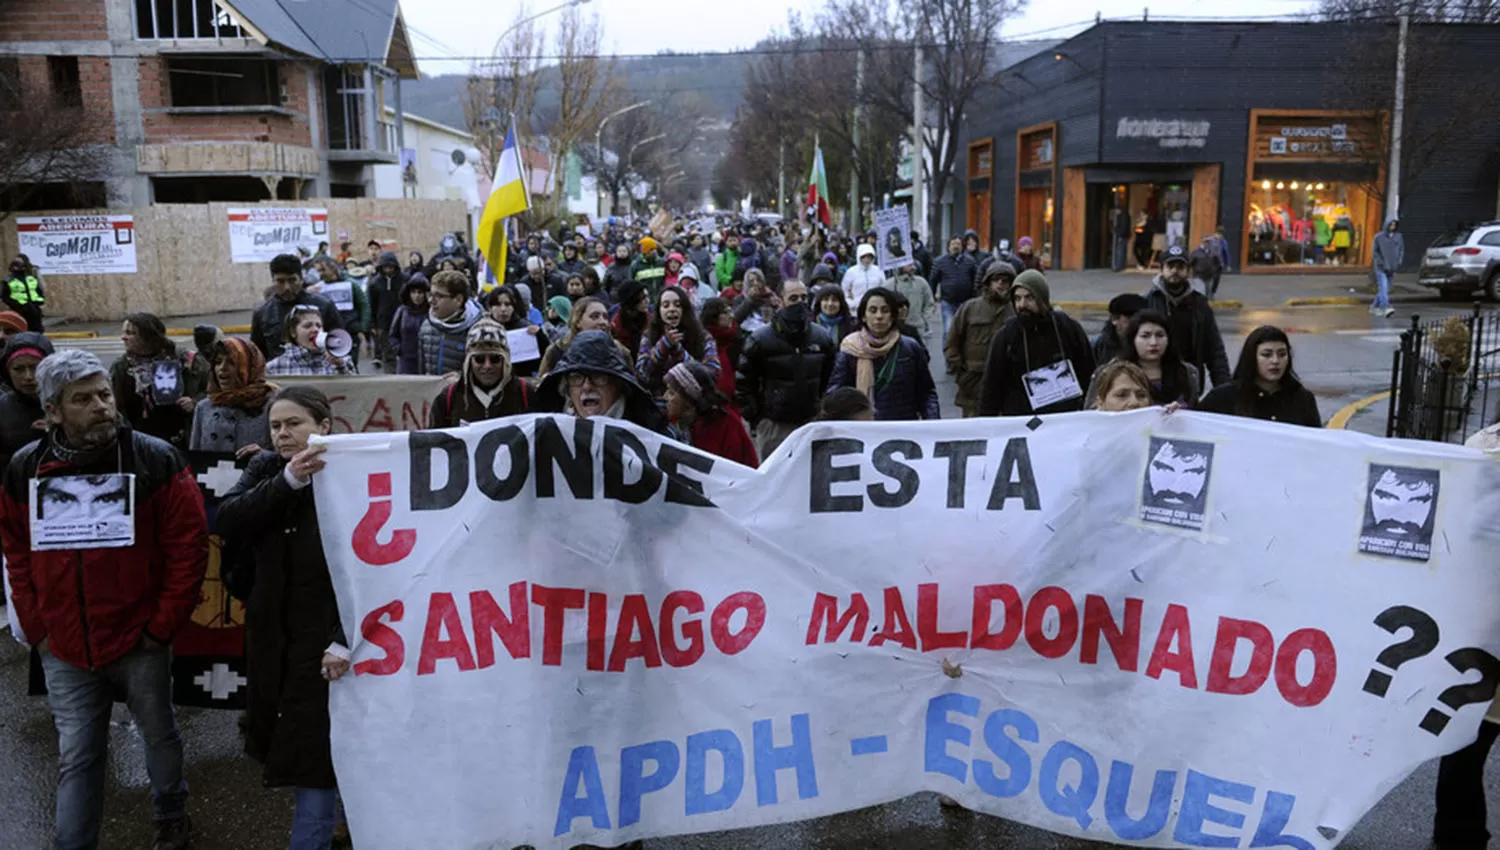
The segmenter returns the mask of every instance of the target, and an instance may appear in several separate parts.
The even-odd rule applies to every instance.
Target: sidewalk
[[[1292,307],[1366,305],[1374,299],[1374,285],[1368,274],[1326,274],[1279,274],[1225,275],[1221,282],[1215,303],[1217,309],[1262,309]],[[1111,297],[1126,292],[1144,292],[1151,287],[1155,273],[1129,271],[1118,273],[1107,270],[1055,271],[1047,273],[1053,303],[1065,309],[1104,309]],[[1438,301],[1437,292],[1417,284],[1417,276],[1413,273],[1399,275],[1392,285],[1392,302]]]

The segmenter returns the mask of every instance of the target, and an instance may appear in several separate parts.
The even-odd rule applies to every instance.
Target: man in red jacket
[[[121,425],[107,372],[94,354],[70,349],[47,357],[35,375],[50,427],[46,435],[17,453],[5,471],[0,503],[0,536],[12,582],[12,601],[23,633],[40,651],[60,747],[55,846],[61,850],[97,847],[102,824],[106,758],[113,693],[122,692],[144,740],[157,826],[154,850],[182,850],[191,840],[182,744],[171,701],[169,644],[196,607],[208,559],[206,511],[191,471],[169,444]]]

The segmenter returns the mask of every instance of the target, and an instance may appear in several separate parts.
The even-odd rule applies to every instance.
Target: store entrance
[[[1018,216],[1012,246],[1016,245],[1022,237],[1031,237],[1034,249],[1044,268],[1053,268],[1053,227],[1054,201],[1051,187],[1022,188],[1018,193]]]
[[[1150,270],[1158,265],[1162,253],[1172,245],[1187,247],[1188,229],[1191,213],[1192,195],[1190,182],[1155,183],[1134,182],[1091,185],[1087,196],[1089,237],[1085,268],[1112,268],[1113,235],[1112,216],[1117,205],[1128,217],[1131,231],[1126,249],[1125,269]]]

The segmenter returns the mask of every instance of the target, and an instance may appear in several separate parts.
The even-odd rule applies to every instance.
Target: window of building
[[[82,106],[83,101],[79,61],[77,56],[48,56],[47,63],[52,95],[59,105],[71,107]]]
[[[246,34],[235,23],[231,17],[212,0],[135,0],[137,38],[148,40],[163,39],[177,40],[198,39],[243,38]]]
[[[0,110],[13,110],[20,109],[23,103],[19,61],[17,57],[0,57]]]
[[[1248,204],[1249,264],[1259,266],[1290,265],[1323,266],[1360,265],[1371,235],[1365,232],[1367,219],[1373,203],[1368,193],[1357,184],[1331,181],[1274,179],[1262,177],[1252,183]]]
[[[172,107],[252,106],[280,106],[279,70],[275,62],[259,59],[182,57],[169,59],[168,66]]]

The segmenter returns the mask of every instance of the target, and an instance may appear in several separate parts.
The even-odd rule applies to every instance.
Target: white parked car
[[[1444,299],[1469,299],[1477,289],[1493,300],[1500,301],[1500,221],[1492,221],[1470,227],[1461,227],[1443,234],[1429,246],[1424,256],[1419,275],[1420,285],[1438,289]]]

